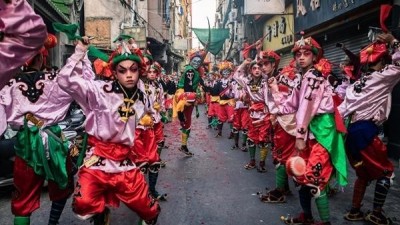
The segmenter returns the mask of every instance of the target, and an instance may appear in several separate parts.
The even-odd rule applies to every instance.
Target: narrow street
[[[166,161],[166,167],[161,170],[158,186],[159,192],[168,194],[168,200],[161,203],[162,211],[157,224],[164,225],[197,225],[201,224],[214,225],[234,225],[283,224],[280,220],[280,216],[289,214],[294,215],[300,212],[297,192],[291,181],[291,189],[294,195],[288,196],[286,204],[265,204],[258,200],[257,192],[264,191],[266,187],[273,189],[275,185],[274,178],[275,174],[270,155],[267,160],[268,172],[263,174],[259,173],[255,170],[248,171],[243,168],[248,159],[248,154],[239,150],[230,150],[232,141],[227,139],[229,132],[228,126],[224,127],[223,138],[214,138],[216,131],[203,129],[208,125],[204,112],[199,119],[194,119],[189,145],[189,149],[196,155],[190,158],[186,157],[178,151],[180,136],[178,122],[166,124],[167,145],[170,147],[162,152],[162,159]],[[347,222],[342,217],[346,210],[350,208],[353,183],[355,178],[354,172],[349,168],[350,178],[349,186],[345,188],[343,193],[339,193],[330,199],[330,203],[332,219],[332,224],[361,224]],[[111,225],[130,225],[137,224],[138,216],[122,205],[117,209],[112,209]],[[11,193],[1,189],[0,196],[0,225],[12,225],[13,218],[10,208]],[[385,210],[390,217],[395,217],[400,210],[400,191],[398,180],[391,188],[385,206]],[[50,205],[46,192],[42,197],[41,208],[34,213],[31,218],[31,224],[36,225],[47,224]],[[74,216],[71,209],[71,200],[70,199],[60,221],[60,225],[90,224],[88,221],[81,221]],[[364,212],[372,208],[373,190],[372,185],[368,188],[365,199]],[[399,224],[399,221],[394,221],[394,224]],[[201,112],[205,109],[200,106]],[[398,172],[398,164],[395,168]]]

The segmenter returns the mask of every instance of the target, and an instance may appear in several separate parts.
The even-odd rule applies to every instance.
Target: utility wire
[[[147,21],[137,12],[131,7],[132,6],[125,1],[127,0],[120,0],[121,3],[124,8],[128,8],[128,10],[133,13],[134,13],[135,17],[137,17],[141,20],[142,24],[146,23],[148,26],[149,27],[163,39],[165,39],[163,35]]]

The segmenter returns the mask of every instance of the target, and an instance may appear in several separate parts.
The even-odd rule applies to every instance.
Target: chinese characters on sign
[[[333,12],[339,11],[339,10],[347,8],[351,5],[353,5],[355,4],[355,0],[336,0],[331,3],[331,8]],[[296,11],[296,17],[303,16],[304,16],[307,14],[307,10],[305,6],[304,0],[297,0]],[[321,6],[321,0],[309,0],[310,2],[310,4],[309,4],[312,11],[314,11],[320,8]]]
[[[282,34],[280,40],[280,44],[283,45],[288,45],[293,43],[294,39],[293,35],[291,34],[287,34],[287,19],[283,16],[281,16],[278,22],[278,20],[271,21],[272,25],[267,25],[265,28],[265,36],[266,34],[265,40],[271,43],[273,39],[279,37],[279,34]]]
[[[332,5],[332,11],[336,12],[337,11],[341,10],[341,9],[349,7],[350,4],[355,4],[355,0],[343,0],[341,1],[336,2],[336,0]]]

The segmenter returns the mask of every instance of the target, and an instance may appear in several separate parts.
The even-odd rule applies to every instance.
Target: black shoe
[[[231,148],[231,150],[239,149],[239,146],[237,145],[233,145]]]
[[[220,133],[216,133],[218,134],[214,137],[218,138],[222,136],[222,134]]]
[[[179,151],[183,152],[184,153],[188,156],[193,156],[194,154],[188,150],[187,146],[186,145],[182,145],[179,149]]]
[[[211,125],[209,125],[205,128],[207,129],[211,129]]]

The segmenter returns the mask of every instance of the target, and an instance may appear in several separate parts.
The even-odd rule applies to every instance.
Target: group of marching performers
[[[292,51],[294,60],[277,73],[281,57],[273,51],[261,49],[261,41],[257,42],[257,55],[255,59],[247,59],[237,68],[229,61],[219,63],[218,72],[207,76],[202,65],[207,52],[203,50],[192,53],[177,84],[167,76],[160,80],[163,68],[148,53],[136,48],[131,39],[124,37],[119,38],[119,45],[103,65],[112,75],[113,81],[98,80],[87,55],[92,48],[88,37],[80,37],[75,40],[75,51],[60,70],[50,69],[46,66],[47,51],[58,43],[56,37],[48,33],[42,19],[36,15],[25,0],[0,0],[0,67],[0,134],[9,126],[18,131],[15,145],[16,155],[14,170],[15,191],[12,201],[12,211],[15,225],[30,225],[30,216],[40,205],[40,197],[43,184],[46,179],[52,206],[49,225],[56,224],[69,197],[73,197],[72,208],[79,218],[92,220],[96,225],[109,224],[109,206],[117,207],[121,202],[138,214],[144,224],[156,224],[160,211],[159,200],[165,200],[166,195],[157,192],[156,185],[162,162],[160,158],[161,151],[165,146],[163,124],[177,116],[181,127],[181,145],[179,150],[188,156],[195,155],[188,147],[193,109],[200,116],[197,105],[202,93],[206,92],[208,128],[216,127],[217,137],[221,137],[224,122],[231,125],[232,150],[237,149],[249,152],[250,159],[243,169],[266,172],[266,157],[271,150],[275,167],[276,188],[260,196],[261,201],[268,203],[284,203],[289,192],[288,177],[292,177],[299,190],[299,199],[302,210],[297,217],[281,217],[285,224],[331,224],[328,197],[329,182],[333,179],[341,186],[347,185],[347,158],[356,173],[351,210],[344,215],[345,219],[352,221],[366,220],[379,225],[391,223],[383,212],[383,206],[394,176],[392,163],[388,160],[386,147],[378,136],[379,128],[389,115],[391,103],[391,92],[400,79],[400,43],[391,33],[380,33],[375,41],[366,47],[356,56],[343,47],[348,59],[341,65],[345,78],[338,78],[332,75],[332,64],[324,58],[321,46],[311,37],[303,37],[294,44]],[[86,117],[83,146],[80,152],[70,151],[77,147],[64,138],[57,123],[64,119],[73,100],[79,105]],[[364,214],[361,208],[367,186],[376,179],[372,212]],[[313,198],[319,213],[319,223],[314,220],[311,208]],[[78,155],[83,159],[81,165],[72,159]],[[260,154],[258,164],[255,155],[258,147]],[[239,144],[240,131],[244,140]],[[74,183],[76,168],[78,177]]]
[[[256,59],[246,59],[237,69],[229,60],[219,63],[217,72],[211,73],[204,80],[198,79],[206,93],[207,105],[208,129],[214,127],[217,131],[216,137],[221,137],[223,124],[227,122],[231,127],[230,139],[234,141],[232,148],[248,152],[251,160],[243,167],[248,170],[256,168],[258,172],[266,172],[265,159],[271,150],[275,168],[276,188],[260,196],[261,202],[272,203],[286,203],[286,195],[290,193],[287,177],[292,177],[299,190],[299,198],[302,211],[297,217],[282,216],[281,220],[287,224],[331,224],[328,199],[331,179],[341,186],[347,185],[347,159],[358,177],[355,182],[351,210],[344,215],[345,219],[351,221],[367,220],[373,224],[383,225],[392,223],[383,213],[383,206],[394,177],[394,167],[388,158],[386,146],[378,136],[380,127],[389,117],[391,101],[391,92],[400,79],[400,42],[390,33],[378,34],[375,41],[361,50],[359,57],[342,46],[346,58],[340,65],[343,74],[339,76],[333,75],[331,62],[323,56],[323,49],[312,37],[302,38],[295,43],[292,50],[294,59],[277,73],[281,57],[273,51],[261,51],[261,41],[256,42],[257,54]],[[184,116],[180,118],[182,126],[182,151],[187,151],[187,137],[190,131],[190,126],[186,124],[193,107],[189,105],[182,110]],[[365,213],[361,210],[362,202],[367,186],[376,180],[372,211]],[[313,198],[321,221],[315,222],[310,205]],[[186,97],[195,96],[195,91],[183,85]],[[193,68],[184,74],[192,81]],[[255,154],[258,146],[260,154],[257,165]],[[240,130],[244,139],[239,146],[239,134]]]

